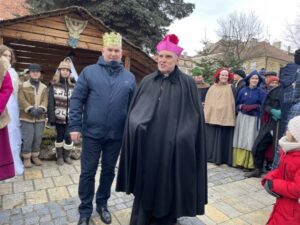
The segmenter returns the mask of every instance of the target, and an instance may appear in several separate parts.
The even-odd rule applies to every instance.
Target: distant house
[[[272,45],[267,41],[258,41],[254,39],[249,43],[249,45],[243,56],[243,57],[247,59],[244,63],[243,66],[247,73],[255,69],[260,70],[258,69],[264,68],[267,70],[279,72],[280,68],[288,63],[293,61],[293,54],[287,51],[281,49],[281,42],[276,42]],[[196,62],[200,62],[202,57],[208,57],[212,59],[217,59],[223,57],[224,49],[220,43],[221,42],[216,42],[218,43],[214,43],[207,45],[210,50],[210,55],[206,56],[197,55],[191,58]]]
[[[29,9],[29,7],[25,0],[2,0],[0,6],[0,20],[5,20],[14,18],[27,15],[30,14]]]
[[[196,66],[196,62],[194,61],[192,57],[184,55],[182,55],[179,59],[178,67],[185,73],[189,75],[192,75],[192,69]]]
[[[196,66],[196,62],[192,59],[192,57],[184,55],[183,55],[181,56],[180,56],[178,64],[179,69],[183,72],[188,75],[192,75],[192,69]],[[156,63],[157,61],[157,55],[153,55],[155,56],[152,56],[152,58]]]

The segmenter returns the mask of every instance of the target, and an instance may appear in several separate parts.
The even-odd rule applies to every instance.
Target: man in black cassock
[[[176,223],[176,218],[184,216],[194,216],[204,214],[204,207],[207,202],[207,174],[205,134],[203,110],[198,97],[197,88],[193,78],[182,73],[177,66],[179,57],[183,49],[178,46],[178,39],[176,35],[168,35],[157,45],[158,57],[158,70],[143,79],[130,105],[123,142],[116,190],[128,193],[132,193],[135,197],[131,216],[130,225],[148,225],[152,224],[169,225]]]

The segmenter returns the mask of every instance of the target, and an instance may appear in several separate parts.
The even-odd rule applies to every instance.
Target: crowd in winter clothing
[[[22,175],[25,168],[33,167],[32,163],[37,166],[41,166],[42,162],[39,157],[41,149],[40,149],[47,118],[50,124],[56,127],[56,148],[57,164],[61,165],[65,162],[71,165],[70,153],[73,148],[73,144],[70,137],[68,129],[68,122],[69,100],[71,96],[74,84],[71,80],[71,72],[70,63],[67,59],[60,63],[54,76],[49,88],[41,82],[42,69],[39,64],[30,64],[27,72],[28,79],[21,83],[18,75],[11,65],[14,61],[14,55],[13,50],[4,45],[0,45],[0,100],[1,104],[0,113],[0,140],[1,144],[0,171],[0,180],[7,179],[16,175]]]
[[[214,74],[215,81],[213,85],[205,91],[207,95],[202,100],[204,107],[206,127],[207,155],[207,161],[218,165],[223,164],[243,169],[246,177],[259,177],[266,172],[273,169],[263,177],[262,184],[268,193],[277,199],[267,224],[271,225],[292,224],[300,224],[300,164],[299,160],[300,140],[300,49],[295,52],[295,63],[288,64],[280,70],[279,76],[274,72],[262,69],[251,71],[248,75],[242,70],[231,71],[225,67],[220,69]],[[201,79],[195,79],[196,82],[204,82],[201,75]],[[198,93],[203,91],[198,84]],[[234,82],[231,81],[234,76]]]

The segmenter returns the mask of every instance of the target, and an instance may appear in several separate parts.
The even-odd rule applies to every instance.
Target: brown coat
[[[36,88],[31,84],[29,80],[20,85],[19,92],[20,117],[20,120],[34,123],[35,122],[41,122],[46,120],[46,113],[41,116],[41,117],[37,119],[30,115],[29,110],[34,107],[42,107],[45,111],[46,112],[47,111],[48,97],[47,93],[48,93],[46,85],[40,82],[38,90],[38,92],[36,92]]]
[[[204,108],[205,118],[205,122],[209,124],[224,126],[235,126],[235,101],[233,92],[232,88],[230,84],[225,85],[213,84],[209,89],[206,96]]]

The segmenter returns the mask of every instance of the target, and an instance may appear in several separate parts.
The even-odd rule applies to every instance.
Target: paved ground
[[[52,161],[46,161],[42,167],[36,167],[26,170],[24,175],[0,182],[0,225],[8,224],[13,225],[33,224],[48,225],[68,224],[69,225],[76,224],[79,216],[77,209],[79,202],[77,194],[80,166],[79,161],[75,161],[74,165],[66,165],[59,167]],[[206,215],[193,218],[179,218],[178,223],[182,225],[201,225],[205,224],[210,225],[218,224],[229,225],[239,225],[246,224],[261,225],[265,224],[275,199],[266,193],[260,185],[260,179],[244,179],[243,174],[240,170],[224,166],[218,167],[208,163],[208,169],[209,203],[206,207]],[[128,225],[132,203],[132,196],[127,196],[121,193],[117,193],[113,191],[112,196],[109,202],[109,206],[113,214],[113,221],[112,225]],[[98,216],[94,211],[93,215],[92,224],[99,225],[103,225]]]

